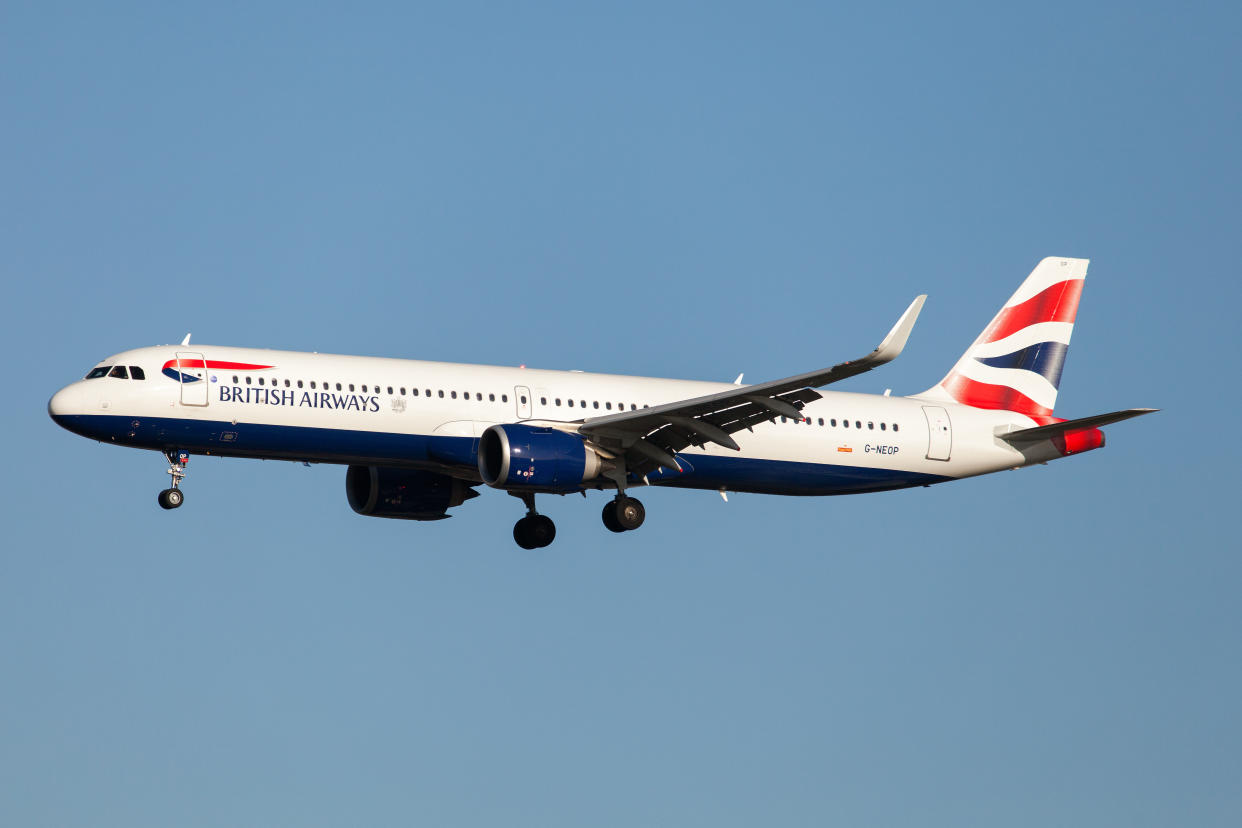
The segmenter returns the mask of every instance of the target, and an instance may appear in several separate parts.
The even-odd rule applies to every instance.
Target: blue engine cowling
[[[438,520],[447,517],[447,510],[479,495],[466,482],[443,474],[418,470],[369,466],[349,466],[347,470],[346,486],[349,505],[357,513],[368,516],[417,520]]]
[[[567,493],[578,491],[582,483],[599,475],[602,465],[599,456],[578,436],[550,428],[511,424],[490,426],[479,439],[478,466],[483,481],[490,486],[502,489]]]

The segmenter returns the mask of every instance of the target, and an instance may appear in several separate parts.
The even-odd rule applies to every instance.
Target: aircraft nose
[[[52,419],[60,425],[66,426],[65,418],[85,413],[83,403],[82,390],[78,382],[61,389],[52,396],[48,404],[48,412]]]

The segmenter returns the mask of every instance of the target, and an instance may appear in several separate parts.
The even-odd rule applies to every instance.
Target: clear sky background
[[[1235,3],[858,4],[365,4],[245,3],[116,5],[7,2],[0,6],[0,267],[6,383],[0,609],[0,824],[30,826],[436,825],[441,826],[1242,825],[1242,564],[1238,539],[1239,164],[1242,18]],[[552,548],[523,553],[510,538],[521,504],[491,490],[434,525],[361,518],[347,508],[342,467],[198,458],[190,464],[185,508],[164,513],[154,499],[167,480],[160,456],[95,444],[56,428],[45,400],[111,352],[193,336],[199,342],[721,380],[778,378],[866,354],[916,293],[931,295],[904,356],[841,389],[914,394],[936,382],[1042,256],[1093,259],[1056,411],[1068,418],[1145,405],[1162,413],[1110,427],[1107,449],[1034,469],[896,493],[818,500],[649,490],[645,527],[616,537],[598,521],[604,495],[544,499],[560,531]]]

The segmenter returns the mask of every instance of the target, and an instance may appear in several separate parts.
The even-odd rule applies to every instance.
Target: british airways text
[[[268,405],[377,412],[380,410],[378,397],[342,393],[297,391],[260,387],[242,387],[222,385],[220,389],[219,402],[229,402]]]

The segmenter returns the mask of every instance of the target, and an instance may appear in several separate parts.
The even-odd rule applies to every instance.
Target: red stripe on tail
[[[1052,285],[1019,305],[1003,309],[979,338],[977,343],[985,343],[1000,340],[1030,325],[1045,322],[1074,322],[1084,283],[1084,279],[1074,279]]]

